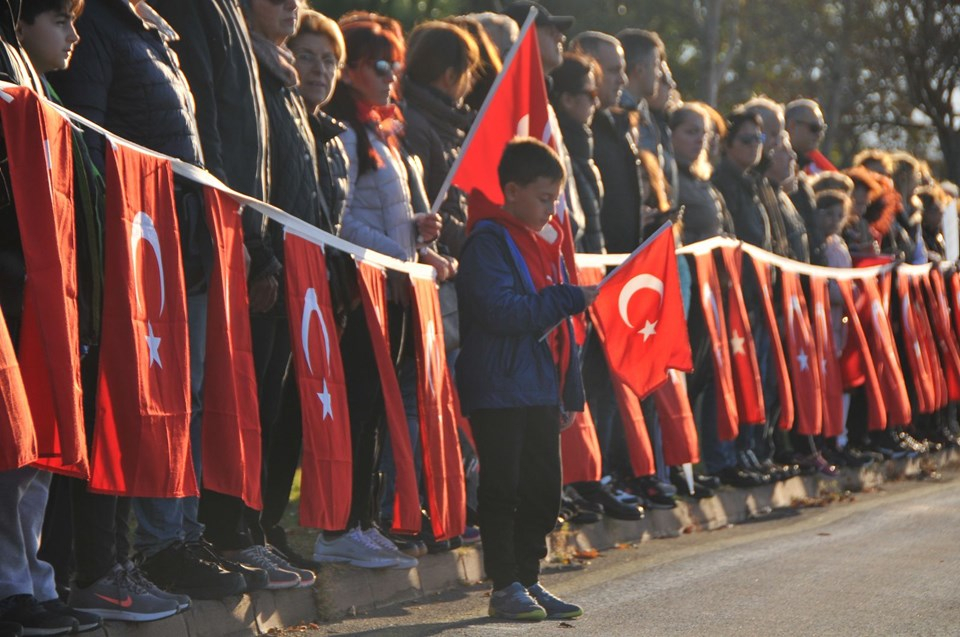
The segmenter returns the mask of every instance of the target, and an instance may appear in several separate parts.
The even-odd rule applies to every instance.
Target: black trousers
[[[480,465],[480,475],[478,495],[481,537],[484,549],[484,567],[496,591],[518,581],[526,587],[535,584],[539,578],[539,561],[547,555],[546,537],[555,527],[560,505],[562,483],[559,432],[560,417],[558,407],[527,407],[504,409],[477,409],[470,416]]]

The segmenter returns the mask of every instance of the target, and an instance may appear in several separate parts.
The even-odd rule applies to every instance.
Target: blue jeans
[[[137,520],[137,527],[134,537],[134,549],[146,558],[180,542],[195,542],[201,539],[204,527],[198,520],[199,498],[192,496],[184,498],[132,498],[132,507]],[[206,331],[208,300],[207,293],[187,296],[189,340],[191,396],[190,439],[192,459],[198,485],[201,480],[201,449],[202,397],[206,341]]]
[[[52,565],[37,558],[43,521],[52,474],[29,466],[0,473],[0,601],[12,595],[25,594],[34,595],[39,601],[47,601],[58,598]]]

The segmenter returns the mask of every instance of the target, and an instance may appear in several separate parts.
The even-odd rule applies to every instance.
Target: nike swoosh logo
[[[98,597],[108,602],[119,606],[123,608],[127,608],[131,606],[133,602],[131,595],[127,595],[125,599],[121,600],[116,599],[99,594],[94,594]]]

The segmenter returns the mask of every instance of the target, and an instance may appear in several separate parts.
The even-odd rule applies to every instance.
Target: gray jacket
[[[416,232],[407,169],[399,154],[391,149],[371,131],[363,130],[382,163],[381,167],[358,176],[357,159],[357,131],[349,127],[341,137],[349,162],[349,185],[340,233],[343,238],[360,246],[406,261],[416,259]]]

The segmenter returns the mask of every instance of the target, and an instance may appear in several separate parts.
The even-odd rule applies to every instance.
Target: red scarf
[[[403,131],[404,121],[400,110],[395,104],[377,105],[359,99],[356,104],[358,120],[363,124],[370,126],[378,138],[388,146],[395,154],[399,152],[399,138]],[[382,160],[377,156],[377,168],[382,167]]]
[[[471,233],[477,222],[484,220],[489,220],[505,228],[509,233],[524,260],[534,285],[538,292],[546,287],[563,283],[561,252],[563,233],[562,225],[553,217],[548,225],[558,233],[555,241],[551,243],[523,224],[514,216],[490,200],[481,191],[473,190],[468,197],[468,215],[467,233]],[[565,378],[569,367],[571,352],[571,334],[566,320],[551,331],[547,339],[556,365],[559,371],[560,391],[562,396]]]

